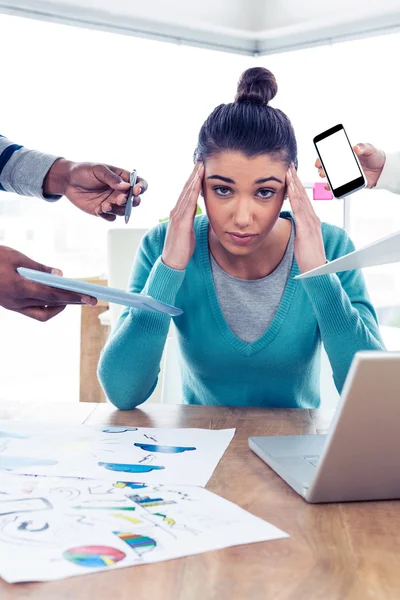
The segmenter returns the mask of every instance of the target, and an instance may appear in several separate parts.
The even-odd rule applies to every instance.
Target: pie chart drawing
[[[92,546],[83,546],[71,548],[67,550],[63,553],[64,558],[76,565],[88,568],[100,568],[112,566],[125,558],[125,553],[112,547],[94,545]]]

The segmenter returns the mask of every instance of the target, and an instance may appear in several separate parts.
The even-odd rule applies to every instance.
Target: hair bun
[[[278,88],[276,80],[272,72],[262,67],[255,67],[247,70],[242,74],[239,81],[235,98],[235,103],[241,103],[248,102],[261,105],[267,105],[276,95]]]

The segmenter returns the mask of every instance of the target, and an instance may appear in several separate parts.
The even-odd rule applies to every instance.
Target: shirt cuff
[[[43,185],[45,177],[52,166],[60,157],[43,153],[33,150],[29,150],[23,147],[14,153],[4,167],[2,174],[2,185],[7,192],[15,193],[20,195],[37,197],[52,202],[59,200],[62,196],[58,195],[50,196],[43,196]]]
[[[400,193],[400,151],[395,153],[387,154],[382,172],[374,189],[384,189],[396,193]]]
[[[336,274],[328,274],[300,280],[312,304],[322,333],[327,336],[333,336],[346,330],[352,326],[357,316],[345,291],[343,288],[339,278]]]

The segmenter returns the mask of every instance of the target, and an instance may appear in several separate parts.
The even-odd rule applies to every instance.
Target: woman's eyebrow
[[[221,176],[216,174],[217,175],[212,175],[207,177],[207,180],[212,179],[218,179],[231,184],[235,184],[235,182],[233,179],[226,177]]]
[[[235,184],[235,182],[233,179],[216,174],[207,177],[207,180],[213,179],[217,179],[222,181],[226,183]],[[263,178],[259,179],[254,182],[256,184],[261,184],[270,181],[275,181],[281,184],[284,182],[278,178],[271,176],[272,177]]]
[[[260,184],[264,183],[268,181],[275,181],[282,184],[284,182],[279,179],[275,177],[271,176],[272,177],[262,178],[255,181],[255,184]]]

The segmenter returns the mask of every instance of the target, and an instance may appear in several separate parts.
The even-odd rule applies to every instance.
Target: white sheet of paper
[[[296,276],[295,279],[302,279],[332,273],[392,263],[400,261],[400,231],[378,240],[366,246],[314,269]]]
[[[4,473],[0,477],[0,575],[8,582],[47,581],[106,570],[162,561],[237,545],[289,537],[285,533],[228,501],[200,487],[152,485],[137,486],[129,482],[47,477],[28,478]],[[19,485],[16,477],[21,477],[22,481]],[[29,484],[29,490],[20,491]]]
[[[81,426],[67,427],[12,423],[8,422],[0,422],[0,471],[31,474],[77,477],[87,477],[112,480],[116,477],[122,477],[128,481],[150,482],[205,486],[226,449],[232,439],[235,430],[176,429],[141,428],[118,426],[101,426],[97,427]]]

